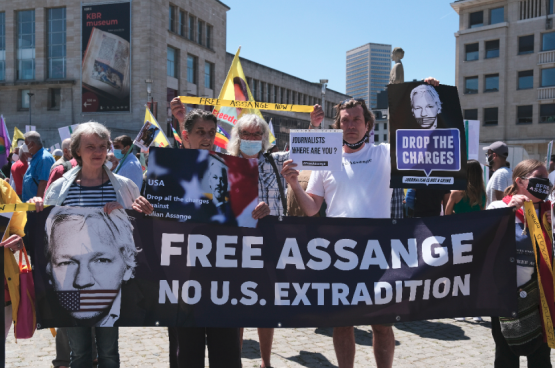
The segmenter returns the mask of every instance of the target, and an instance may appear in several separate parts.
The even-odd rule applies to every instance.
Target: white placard
[[[297,166],[296,170],[341,170],[342,156],[343,134],[343,130],[318,130],[290,130],[290,157]]]
[[[479,153],[480,149],[479,144],[480,121],[476,120],[465,120],[465,129],[467,130],[466,135],[467,140],[468,158],[469,159],[479,160]]]
[[[36,126],[29,125],[25,125],[25,131],[26,133],[32,131],[36,131]]]
[[[78,128],[79,124],[74,124],[74,125],[58,128],[61,140],[62,141],[68,138],[71,138],[71,134]]]

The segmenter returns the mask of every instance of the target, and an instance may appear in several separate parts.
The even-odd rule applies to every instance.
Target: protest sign
[[[473,315],[510,316],[517,309],[514,223],[514,211],[509,208],[430,218],[397,220],[375,219],[268,217],[260,220],[257,228],[169,221],[119,209],[108,215],[96,208],[49,207],[42,212],[28,214],[26,247],[33,251],[38,328],[86,325],[111,326],[254,327],[329,327],[389,323]],[[86,303],[87,299],[100,293],[102,300]],[[83,272],[87,272],[87,285],[83,284]]]
[[[465,120],[464,123],[466,136],[467,148],[467,159],[469,160],[471,159],[479,161],[480,155],[479,139],[480,127],[480,121],[476,120]]]
[[[257,222],[252,216],[252,212],[258,204],[258,167],[256,159],[245,159],[203,150],[170,150],[152,147],[150,148],[146,189],[145,196],[154,206],[154,211],[151,216],[160,218],[233,225],[251,227],[255,227]]]
[[[180,99],[183,104],[210,105],[215,105],[228,107],[232,107],[238,109],[256,109],[293,112],[300,112],[309,113],[313,111],[313,106],[301,105],[286,104],[263,102],[239,100],[233,100],[210,98],[187,96],[179,96]],[[218,118],[220,118],[219,113],[218,114]],[[236,122],[237,118],[233,120]]]
[[[290,130],[290,158],[298,166],[294,169],[301,170],[341,170],[343,137],[343,131],[334,129],[326,130]]]
[[[62,128],[58,128],[59,134],[62,142],[66,139],[71,138],[71,134],[78,128],[79,124],[73,124],[73,125],[61,127]]]
[[[551,158],[551,157],[553,154],[553,140],[548,143],[547,151],[546,162],[546,166],[549,170],[550,165],[549,165]]]
[[[450,189],[466,189],[466,161],[467,154],[465,134],[461,110],[456,87],[446,86],[441,85],[436,87],[418,82],[413,82],[390,85],[388,91],[390,111],[390,129],[392,138],[390,143],[391,165],[391,188],[421,188],[445,190]]]
[[[135,146],[139,147],[143,150],[148,150],[150,146],[156,137],[160,133],[160,129],[149,121],[146,121],[141,129],[138,134],[133,143]]]

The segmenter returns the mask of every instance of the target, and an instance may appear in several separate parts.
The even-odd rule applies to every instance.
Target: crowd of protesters
[[[277,152],[269,143],[269,126],[260,116],[248,114],[240,118],[233,129],[226,153],[237,157],[258,159],[259,178],[258,189],[259,202],[252,212],[252,217],[257,220],[266,216],[317,216],[363,218],[394,218],[448,215],[513,206],[516,212],[517,272],[517,287],[525,287],[538,281],[530,254],[532,247],[530,235],[523,230],[522,207],[525,201],[532,201],[540,216],[551,216],[550,205],[546,198],[533,191],[533,183],[546,183],[552,188],[555,177],[553,157],[548,168],[538,160],[524,160],[511,169],[507,166],[508,148],[504,142],[495,142],[484,149],[492,174],[485,187],[482,168],[478,161],[469,160],[467,166],[467,189],[454,191],[390,189],[390,149],[388,144],[373,145],[369,143],[369,133],[374,127],[374,116],[363,100],[349,99],[337,104],[333,128],[343,130],[342,171],[298,171],[288,152]],[[80,125],[54,156],[43,148],[39,132],[25,133],[25,143],[11,154],[9,164],[2,168],[7,179],[0,182],[0,204],[28,202],[36,205],[37,212],[45,205],[103,208],[107,214],[119,209],[130,209],[147,214],[152,213],[153,207],[140,191],[144,184],[143,170],[137,157],[131,153],[133,140],[127,136],[118,136],[112,140],[108,129],[95,121]],[[243,328],[168,327],[170,368],[203,367],[207,345],[210,367],[241,367]],[[101,367],[119,367],[118,327],[104,327],[102,319],[95,327],[70,327],[57,329],[55,367],[89,367],[95,362]],[[4,246],[4,267],[6,339],[17,310],[19,291],[16,281],[17,267],[13,253],[22,249],[26,215],[16,211],[1,245]],[[186,114],[183,104],[176,98],[170,104],[172,113],[179,123],[182,139],[182,148],[212,150],[217,129],[217,118],[209,112],[195,109]],[[392,367],[395,348],[394,332],[391,324],[372,324],[374,356],[378,367]],[[333,328],[333,343],[339,368],[354,367],[356,348],[353,325]],[[492,317],[492,333],[496,348],[495,367],[518,367],[519,357],[507,343],[501,331],[499,318]],[[262,368],[271,366],[271,357],[274,328],[258,328]],[[541,341],[533,352],[528,355],[529,366],[550,367],[550,348]],[[311,115],[310,129],[319,129],[325,115],[320,105],[316,105]],[[425,82],[435,86],[440,82],[429,77]]]

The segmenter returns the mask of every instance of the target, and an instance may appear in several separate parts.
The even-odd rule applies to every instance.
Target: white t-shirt
[[[390,163],[390,144],[381,144],[377,146],[366,144],[362,149],[354,153],[347,153],[343,152],[342,165],[341,171],[313,171],[308,184],[307,193],[324,197],[327,205],[326,213],[328,217],[373,218],[390,218],[392,189],[389,188],[391,168]]]
[[[486,190],[487,198],[487,202],[486,207],[494,201],[496,201],[494,190],[502,192],[509,186],[512,184],[512,170],[507,167],[502,167],[496,170],[488,182]]]

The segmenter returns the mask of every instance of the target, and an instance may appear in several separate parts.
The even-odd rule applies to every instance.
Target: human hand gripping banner
[[[143,215],[133,211],[115,210],[108,216],[102,209],[88,208],[50,207],[41,212],[28,214],[26,247],[33,251],[38,328],[86,326],[275,327],[329,327],[400,322],[471,315],[510,316],[517,309],[514,225],[514,212],[510,208],[441,217],[403,220],[375,219],[267,217],[259,221],[257,228],[173,221]]]
[[[388,90],[390,114],[391,187],[398,188],[457,189],[461,190],[466,189],[467,184],[466,169],[467,147],[463,120],[457,91],[456,87],[440,85],[436,87],[418,82],[388,85]]]

